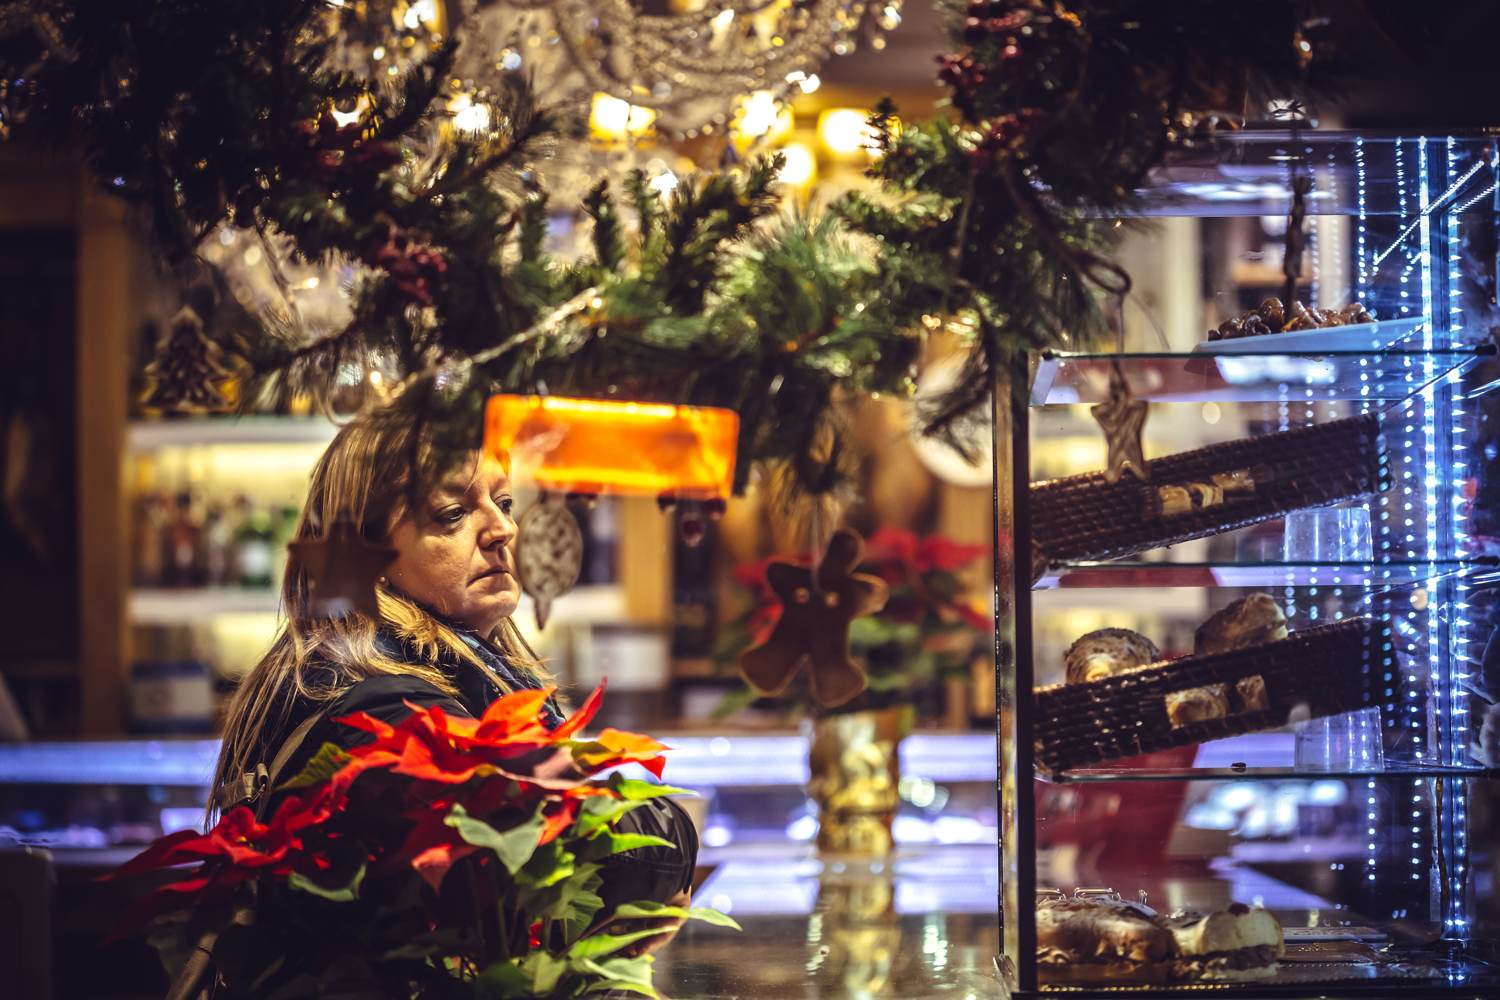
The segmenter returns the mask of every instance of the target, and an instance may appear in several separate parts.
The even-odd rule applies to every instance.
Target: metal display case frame
[[[1250,345],[1217,342],[1183,353],[1044,354],[997,382],[993,408],[994,512],[995,552],[1001,919],[998,973],[1007,994],[1024,998],[1060,990],[1096,994],[1102,987],[1065,987],[1039,982],[1036,955],[1039,808],[1037,794],[1033,586],[1137,586],[1283,587],[1302,615],[1318,613],[1302,589],[1337,579],[1351,612],[1388,617],[1396,631],[1400,668],[1371,661],[1379,688],[1384,761],[1371,766],[1307,772],[1297,767],[1065,772],[1049,780],[1102,782],[1339,779],[1368,806],[1369,839],[1357,897],[1336,901],[1380,927],[1385,950],[1417,964],[1321,978],[1305,966],[1259,982],[1108,987],[1140,996],[1175,996],[1203,990],[1233,996],[1366,996],[1416,988],[1424,995],[1500,996],[1500,923],[1476,905],[1477,864],[1493,879],[1494,844],[1472,844],[1468,803],[1477,796],[1500,801],[1500,779],[1471,755],[1474,721],[1485,705],[1472,670],[1484,641],[1467,614],[1472,593],[1494,582],[1496,559],[1468,542],[1464,484],[1475,462],[1476,412],[1497,381],[1491,365],[1497,245],[1497,155],[1490,135],[1289,131],[1231,133],[1171,155],[1142,194],[1142,215],[1212,217],[1286,215],[1291,162],[1314,178],[1307,215],[1331,218],[1324,254],[1344,253],[1343,285],[1387,322],[1318,336],[1316,329],[1279,345],[1265,336]],[[1382,413],[1395,484],[1374,503],[1371,554],[1357,561],[1151,562],[1132,557],[1051,565],[1034,581],[1029,493],[1034,406],[1097,402],[1116,362],[1138,397],[1162,404],[1214,401],[1274,403],[1293,425],[1317,413]],[[1155,406],[1153,420],[1170,421],[1171,405]]]

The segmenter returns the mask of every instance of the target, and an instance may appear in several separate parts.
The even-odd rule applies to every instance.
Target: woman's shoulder
[[[366,676],[353,684],[332,701],[326,713],[331,719],[361,711],[387,722],[396,722],[410,714],[413,706],[420,707],[438,706],[451,715],[469,715],[467,709],[451,695],[420,677],[402,674]]]
[[[462,717],[470,714],[464,706],[439,688],[418,677],[407,675],[376,675],[360,679],[329,700],[317,702],[300,699],[290,715],[262,751],[262,759],[269,764],[310,718],[317,718],[288,759],[282,777],[293,775],[325,744],[331,743],[345,750],[372,740],[372,734],[341,723],[338,719],[362,712],[393,726],[407,718],[415,708],[438,707],[449,715]]]

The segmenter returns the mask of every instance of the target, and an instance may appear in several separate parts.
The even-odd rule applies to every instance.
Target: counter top
[[[0,784],[33,784],[170,785],[206,788],[220,746],[217,739],[137,739],[43,742],[0,746]],[[790,734],[656,735],[671,748],[664,779],[674,784],[694,788],[802,785],[807,781],[807,742],[801,735]],[[996,781],[996,743],[993,733],[918,733],[907,738],[902,745],[903,773],[939,782]]]

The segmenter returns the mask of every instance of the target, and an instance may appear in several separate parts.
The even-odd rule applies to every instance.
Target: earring
[[[389,587],[390,583],[389,579],[385,576],[380,576],[378,579],[378,583],[383,587]]]

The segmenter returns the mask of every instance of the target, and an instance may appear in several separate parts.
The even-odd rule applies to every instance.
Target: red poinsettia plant
[[[607,728],[590,740],[578,735],[599,709],[602,688],[560,726],[548,728],[541,710],[552,689],[514,693],[495,701],[478,719],[454,718],[436,707],[419,708],[395,726],[361,712],[338,720],[373,737],[350,751],[327,743],[300,773],[274,790],[270,817],[261,821],[247,804],[230,809],[207,834],[186,830],[166,836],[108,877],[121,878],[170,869],[169,881],[138,899],[116,934],[147,924],[170,970],[213,931],[213,958],[224,997],[575,997],[617,989],[653,997],[651,956],[634,953],[667,922],[695,918],[732,926],[732,920],[711,910],[639,902],[603,914],[601,867],[620,852],[671,843],[656,837],[616,831],[619,818],[650,799],[682,790],[624,776],[614,768],[636,762],[660,779],[665,746],[646,736]]]
[[[984,556],[987,547],[960,543],[939,534],[921,536],[905,529],[882,528],[867,539],[858,572],[879,577],[888,585],[889,595],[883,609],[875,615],[854,619],[850,628],[850,652],[864,663],[868,678],[867,693],[846,706],[847,711],[905,702],[941,677],[967,677],[970,665],[993,630],[992,620],[966,595],[960,572]],[[772,556],[735,568],[734,576],[750,598],[745,612],[730,624],[716,653],[720,663],[731,668],[745,650],[765,641],[778,622],[783,607],[766,577],[771,562],[793,561],[784,556]],[[755,699],[749,688],[728,698],[720,710],[723,715]]]

